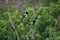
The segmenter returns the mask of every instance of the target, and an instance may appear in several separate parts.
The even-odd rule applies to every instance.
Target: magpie
[[[29,23],[32,25],[36,24],[35,23],[35,20],[33,20]]]
[[[26,18],[28,16],[28,12],[26,12],[23,14],[23,18]]]

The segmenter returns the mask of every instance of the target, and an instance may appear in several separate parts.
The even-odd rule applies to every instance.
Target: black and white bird
[[[22,19],[19,21],[22,22],[22,20],[26,18],[28,16],[28,12],[26,12],[22,15]]]
[[[35,23],[35,20],[33,20],[30,22],[30,23],[32,27]]]
[[[28,12],[26,12],[23,14],[23,18],[26,18],[28,16]]]

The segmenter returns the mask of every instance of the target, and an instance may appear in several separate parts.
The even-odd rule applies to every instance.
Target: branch
[[[8,12],[9,20],[9,21],[13,30],[15,31],[17,38],[17,40],[21,40],[19,38],[18,32],[15,27],[11,19],[10,20],[10,16]]]
[[[26,36],[27,40],[30,40],[27,34]]]
[[[33,28],[32,35],[32,40],[36,40],[35,31]]]
[[[27,40],[31,40],[29,38],[29,36],[27,32],[26,24],[24,23],[23,23],[25,27],[25,31],[24,31],[25,33],[25,37]]]
[[[15,32],[17,37],[17,40],[20,40],[19,37],[18,33],[12,21],[13,20],[9,20],[10,23],[12,28]]]
[[[18,33],[11,19],[10,19],[9,7],[9,2],[10,1],[6,0],[7,4],[8,12],[8,16],[9,18],[8,18],[12,28],[15,32],[17,37],[17,40],[20,40],[19,37]]]

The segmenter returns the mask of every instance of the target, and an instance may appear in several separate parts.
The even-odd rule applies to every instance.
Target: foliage
[[[23,18],[23,14],[25,14],[21,12],[16,10],[9,10],[8,12],[7,6],[5,9],[1,9],[0,12],[0,40],[17,40],[15,30],[13,30],[11,26],[12,26],[9,21],[9,15],[7,14],[10,14],[10,18],[12,21],[15,27],[18,32],[20,40],[27,40],[27,37],[30,38],[28,39],[32,40],[32,36],[33,37],[37,40],[60,40],[60,7],[59,2],[58,0],[57,4],[53,5],[53,4],[48,6],[40,7],[36,10],[35,10],[32,8],[28,7],[25,11],[26,12],[28,12],[28,16],[25,18]],[[34,25],[30,25],[30,22],[34,19],[35,20],[35,24]],[[51,1],[54,2],[52,0],[49,0],[49,2]],[[48,2],[46,0],[44,1]],[[57,19],[57,24],[56,22]],[[26,38],[26,34],[27,36]],[[58,16],[59,16],[59,17],[58,18]],[[34,33],[34,34],[33,35],[33,33]]]

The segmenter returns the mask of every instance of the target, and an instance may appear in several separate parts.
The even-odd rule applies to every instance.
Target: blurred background
[[[38,7],[45,6],[49,6],[53,4],[59,4],[59,0],[8,0],[8,5],[9,3],[10,7],[13,7],[17,10],[23,11],[22,10],[24,11],[27,7],[32,7],[30,8],[37,9]],[[0,0],[0,7],[5,7],[7,4],[7,0]],[[10,9],[11,9],[12,8],[10,8]]]
[[[60,40],[60,0],[0,0],[0,40]]]

